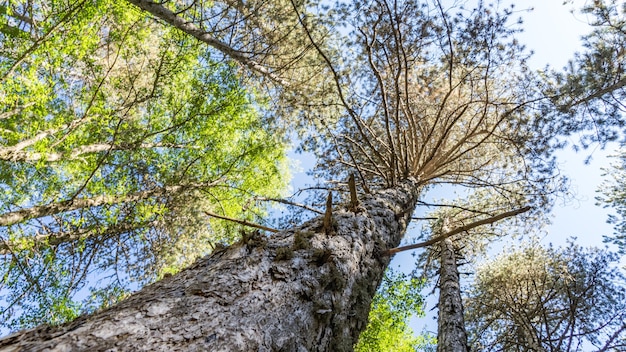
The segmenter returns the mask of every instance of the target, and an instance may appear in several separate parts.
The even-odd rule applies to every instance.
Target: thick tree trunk
[[[441,242],[440,273],[439,307],[438,326],[438,341],[437,352],[464,352],[468,351],[467,338],[463,314],[464,314],[461,296],[459,274],[456,261],[456,252],[451,239],[447,238]]]
[[[219,250],[178,274],[150,285],[114,307],[91,316],[82,317],[71,323],[57,328],[42,327],[12,335],[0,341],[0,352],[17,351],[247,351],[350,351],[366,324],[370,303],[390,258],[382,254],[387,250],[398,245],[405,231],[418,197],[418,184],[410,179],[393,188],[363,197],[361,205],[352,212],[346,207],[332,211],[331,229],[323,229],[323,217],[315,218],[299,227],[281,232],[269,237],[256,233],[225,249]]]

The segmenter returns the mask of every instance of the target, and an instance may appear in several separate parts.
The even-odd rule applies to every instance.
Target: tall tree
[[[545,248],[534,245],[506,253],[480,267],[476,273],[476,277],[466,301],[468,326],[472,345],[481,350],[532,351],[570,351],[589,350],[606,351],[621,350],[626,347],[626,289],[624,277],[614,266],[618,257],[603,250],[587,249],[571,244],[563,249]]]
[[[597,198],[598,204],[613,209],[617,214],[609,214],[608,223],[615,225],[613,235],[604,237],[605,241],[613,243],[617,246],[620,254],[626,254],[626,195],[624,191],[626,188],[625,180],[626,174],[626,150],[622,147],[614,157],[615,162],[609,168],[604,170],[604,175],[605,179],[598,189],[600,194]]]
[[[532,110],[538,101],[530,94],[537,82],[527,79],[524,50],[515,42],[508,20],[509,11],[479,3],[477,9],[445,8],[441,2],[395,1],[357,2],[339,5],[328,12],[332,20],[324,22],[324,7],[314,8],[315,3],[252,2],[248,3],[160,2],[133,0],[133,4],[155,17],[206,44],[273,84],[302,102],[306,92],[329,92],[328,100],[314,100],[309,115],[319,128],[307,143],[321,158],[320,173],[336,185],[329,195],[324,215],[270,237],[256,233],[246,235],[239,243],[209,256],[182,272],[148,287],[111,309],[58,328],[18,334],[3,341],[4,346],[20,346],[26,349],[42,349],[54,345],[77,349],[122,347],[128,349],[178,348],[224,350],[350,350],[364,326],[369,305],[394,248],[401,239],[424,190],[435,184],[454,184],[474,192],[489,191],[499,194],[503,202],[469,210],[477,224],[529,205],[535,205],[534,212],[546,211],[546,194],[552,191],[551,141],[541,137],[544,127],[559,132],[560,118],[550,125]],[[323,24],[344,22],[346,27],[336,33]],[[272,28],[285,29],[287,39],[281,42]],[[332,106],[333,114],[317,113],[316,107]],[[444,240],[443,235],[421,244],[425,246]],[[340,194],[347,200],[338,207],[333,201]],[[303,78],[295,86],[286,81],[288,77]]]
[[[511,223],[505,224],[503,220],[528,212],[528,207],[502,212],[494,216],[487,216],[483,210],[490,207],[505,206],[510,203],[500,193],[474,192],[467,197],[447,203],[429,204],[441,208],[426,217],[432,220],[423,233],[429,237],[427,241],[394,249],[390,252],[396,252],[420,248],[428,248],[419,258],[417,266],[423,269],[423,275],[428,277],[430,281],[435,282],[438,289],[438,316],[437,351],[468,351],[470,347],[464,320],[464,305],[462,301],[462,285],[459,268],[476,258],[484,255],[490,243],[499,238],[513,234],[506,230],[513,227]],[[529,223],[535,223],[535,220],[526,218]]]
[[[273,134],[271,125],[259,115],[253,97],[242,88],[232,66],[215,62],[204,46],[176,30],[151,21],[131,5],[114,1],[88,1],[34,3],[17,1],[2,6],[0,81],[0,222],[1,322],[12,329],[37,325],[43,322],[59,323],[89,308],[72,300],[77,291],[92,286],[96,309],[104,297],[122,296],[132,288],[190,264],[199,256],[207,254],[219,242],[231,243],[237,231],[207,217],[203,210],[220,215],[252,219],[263,210],[252,203],[246,212],[241,205],[255,193],[269,197],[276,196],[284,184],[284,146],[279,134]],[[86,282],[88,277],[100,277],[102,282]]]

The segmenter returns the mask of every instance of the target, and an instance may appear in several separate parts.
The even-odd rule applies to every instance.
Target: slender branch
[[[0,148],[0,160],[5,160],[15,162],[29,162],[43,160],[47,162],[56,162],[62,160],[74,160],[83,155],[108,151],[119,151],[141,149],[164,148],[185,148],[194,149],[200,147],[194,146],[187,146],[174,144],[160,143],[142,143],[138,145],[132,144],[127,144],[119,145],[108,143],[97,143],[89,145],[85,145],[77,147],[69,153],[61,153],[57,152],[45,153],[25,151],[9,150],[12,148]]]
[[[357,207],[358,207],[359,203],[357,195],[355,179],[354,174],[351,173],[349,177],[348,183],[350,194],[350,208],[352,211],[356,211]]]
[[[626,76],[615,83],[604,88],[600,89],[593,93],[585,97],[571,103],[567,105],[567,108],[571,108],[575,106],[587,103],[594,99],[599,98],[606,94],[622,88],[626,86]]]
[[[488,212],[472,209],[458,205],[448,204],[429,203],[422,201],[418,201],[418,204],[423,205],[429,207],[446,207],[450,208],[459,209],[465,211],[482,214],[489,215],[489,213]]]
[[[327,235],[330,235],[332,232],[332,193],[333,192],[329,191],[326,203],[326,208],[323,220],[323,223],[324,229]]]
[[[387,251],[386,254],[389,255],[408,250],[430,246],[452,236],[482,225],[490,224],[509,217],[515,216],[528,211],[532,208],[527,206],[522,208],[503,213],[481,220],[472,223],[464,226],[459,227],[453,230],[436,237],[430,240],[416,244],[393,248]]]
[[[72,231],[38,234],[27,239],[29,245],[28,250],[37,250],[45,246],[55,246],[61,244],[89,238],[94,236],[103,235],[110,237],[118,235],[138,229],[142,227],[149,227],[154,226],[157,222],[153,221],[148,223],[134,224],[124,223],[116,225],[103,229],[98,227],[92,228],[80,228]],[[20,251],[15,249],[16,245],[10,241],[3,240],[0,244],[0,255],[5,255]]]
[[[205,211],[203,212],[208,216],[213,217],[224,220],[229,221],[245,226],[256,228],[274,233],[279,232],[279,230],[261,225],[257,224],[244,220],[232,218],[216,214],[211,212]]]
[[[323,212],[311,207],[304,204],[302,204],[290,201],[285,199],[277,198],[256,197],[255,199],[257,200],[264,201],[271,201],[275,202],[294,206],[302,208],[320,215],[324,214]]]
[[[23,105],[17,106],[10,110],[2,113],[0,113],[0,119],[5,119],[19,114],[24,110],[31,106],[35,105],[35,102],[30,102]]]

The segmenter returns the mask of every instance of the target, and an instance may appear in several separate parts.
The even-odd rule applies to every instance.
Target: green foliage
[[[470,337],[470,344],[479,350],[536,351],[560,351],[589,350],[590,345],[602,350],[619,350],[626,341],[626,293],[625,278],[615,267],[618,257],[605,251],[596,249],[587,249],[571,244],[563,249],[545,248],[534,246],[524,247],[502,255],[479,268],[466,301],[466,323]]]
[[[264,208],[249,200],[255,196],[276,197],[286,185],[285,142],[272,123],[261,116],[255,97],[245,90],[233,66],[212,60],[212,53],[194,39],[149,18],[124,1],[100,0],[96,1],[51,1],[32,6],[31,1],[12,1],[0,6],[0,323],[15,330],[45,322],[58,323],[74,317],[82,310],[93,310],[111,299],[100,299],[100,303],[73,301],[79,291],[114,292],[106,295],[115,300],[128,291],[168,273],[172,273],[211,251],[214,243],[234,241],[234,225],[206,217],[203,210],[251,221],[264,214]],[[97,282],[87,282],[87,276],[98,278]]]
[[[580,132],[580,141],[574,146],[586,148],[592,143],[598,142],[602,144],[616,140],[623,135],[624,117],[625,108],[623,102],[626,97],[626,67],[624,63],[626,59],[626,8],[622,0],[599,0],[586,3],[581,9],[582,15],[589,20],[593,30],[582,39],[583,51],[576,54],[562,72],[553,72],[548,77],[545,92],[554,105],[541,112],[546,114],[544,139],[548,134],[574,134]],[[554,110],[564,115],[559,118],[554,117]],[[576,4],[572,0],[567,2]]]
[[[372,302],[368,325],[359,337],[359,341],[355,347],[355,351],[361,352],[396,351],[416,351],[434,343],[434,338],[426,334],[416,336],[408,324],[411,317],[415,316],[419,317],[424,316],[424,300],[420,292],[424,286],[424,281],[416,278],[410,277],[400,272],[395,272],[389,268],[380,287]]]
[[[609,214],[608,222],[614,225],[614,234],[611,236],[604,236],[605,241],[615,243],[618,247],[619,251],[622,255],[626,254],[626,149],[622,148],[615,157],[616,162],[612,164],[610,168],[603,170],[605,179],[597,191],[602,194],[596,198],[598,204],[613,209],[617,214]]]

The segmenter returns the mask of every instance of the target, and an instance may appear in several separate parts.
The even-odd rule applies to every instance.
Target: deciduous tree
[[[93,287],[93,297],[115,297],[193,262],[198,256],[207,254],[219,242],[230,243],[237,235],[232,226],[208,218],[202,211],[251,219],[263,211],[252,202],[246,211],[242,205],[255,193],[268,197],[277,196],[284,183],[284,141],[257,112],[258,103],[242,86],[232,66],[216,62],[203,45],[172,28],[151,21],[132,5],[114,1],[55,1],[35,4],[18,1],[3,5],[0,58],[0,245],[1,299],[0,320],[4,328],[22,328],[46,322],[60,323],[88,308],[73,300],[77,291]],[[87,277],[97,277],[99,282],[87,282]]]
[[[419,317],[424,316],[424,299],[420,291],[424,288],[424,280],[408,276],[402,273],[388,269],[384,277],[378,292],[373,299],[367,327],[359,337],[359,341],[354,350],[360,352],[404,351],[411,352],[422,349],[433,343],[433,337],[423,333],[418,335],[408,326],[411,316]]]

